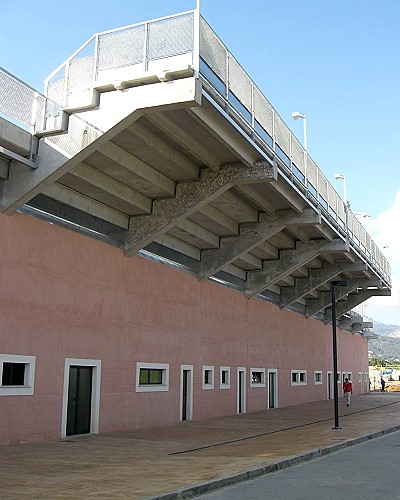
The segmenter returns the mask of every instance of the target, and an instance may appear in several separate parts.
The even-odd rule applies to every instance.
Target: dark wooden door
[[[66,435],[72,435],[90,433],[91,407],[92,383],[92,367],[84,366],[71,366],[69,376],[68,402],[67,417],[67,424]]]

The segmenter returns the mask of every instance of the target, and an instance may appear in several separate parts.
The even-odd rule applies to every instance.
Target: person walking
[[[350,382],[348,378],[345,378],[345,380],[343,384],[343,387],[344,395],[346,399],[346,403],[347,407],[349,407],[351,402],[352,386],[351,380]]]
[[[385,390],[385,379],[384,381],[383,377],[381,377],[381,391],[384,392]]]

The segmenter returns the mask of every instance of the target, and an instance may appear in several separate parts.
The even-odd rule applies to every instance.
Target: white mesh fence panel
[[[255,86],[253,91],[254,95],[254,112],[255,118],[271,137],[273,136],[273,122],[274,110],[272,106],[259,89]]]
[[[283,151],[289,156],[290,134],[290,130],[282,119],[278,114],[275,114],[275,139],[278,144]]]
[[[326,201],[328,201],[328,182],[327,180],[320,170],[318,170],[318,190],[325,200]]]
[[[98,55],[97,70],[99,71],[137,64],[142,62],[144,55],[145,33],[145,25],[140,25],[126,30],[108,33],[99,36],[98,45]]]
[[[228,70],[229,88],[247,109],[251,112],[252,106],[252,82],[250,78],[234,57],[229,53],[229,66]]]
[[[34,91],[26,86],[3,71],[0,71],[0,111],[11,118],[26,125],[31,125],[32,113],[32,109],[34,98]]]
[[[307,158],[307,177],[309,181],[316,190],[318,187],[318,168],[316,164],[309,155]]]
[[[193,47],[193,28],[194,18],[192,14],[164,20],[149,24],[148,60],[159,59],[187,53],[192,51]]]
[[[225,47],[221,41],[203,18],[201,18],[200,41],[200,56],[221,80],[225,83],[227,82],[227,58],[226,54],[227,52]]]
[[[69,71],[68,86],[68,91],[72,92],[77,89],[81,89],[83,88],[87,89],[93,86],[93,77],[94,55],[74,59],[70,61]]]
[[[305,170],[304,157],[304,150],[302,146],[295,136],[293,134],[292,137],[292,159],[294,163],[295,163],[297,167],[304,175],[306,174]]]

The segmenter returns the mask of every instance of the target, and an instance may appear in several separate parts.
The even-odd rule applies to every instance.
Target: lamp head
[[[339,180],[340,179],[344,180],[345,178],[346,177],[342,174],[335,174],[335,179]]]
[[[343,279],[344,280],[339,280],[331,281],[331,285],[332,287],[339,286],[347,286],[348,283],[347,280]]]
[[[301,113],[297,111],[296,112],[292,112],[292,116],[295,121],[296,121],[302,118],[302,119],[306,119],[305,114]]]

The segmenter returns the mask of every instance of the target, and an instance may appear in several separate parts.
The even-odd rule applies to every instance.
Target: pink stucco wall
[[[37,356],[34,396],[0,396],[0,444],[60,438],[65,358],[100,359],[102,363],[99,432],[147,426],[164,425],[179,421],[180,364],[194,365],[193,419],[202,419],[236,413],[236,367],[246,367],[247,411],[264,410],[267,406],[267,388],[249,388],[249,368],[278,369],[278,402],[280,407],[327,398],[326,371],[332,369],[332,349],[331,326],[279,308],[267,302],[254,299],[248,300],[240,293],[211,282],[200,282],[194,277],[140,257],[127,258],[117,249],[67,230],[23,215],[0,215],[0,354]],[[353,372],[354,392],[359,393],[358,372],[368,372],[367,340],[338,330],[338,370]],[[135,390],[136,361],[170,364],[169,392],[139,393]],[[202,365],[215,366],[215,390],[202,390]],[[305,386],[291,387],[291,369],[307,370],[309,383]],[[231,367],[231,389],[219,390],[219,366]],[[323,371],[323,384],[314,385],[314,369]]]

